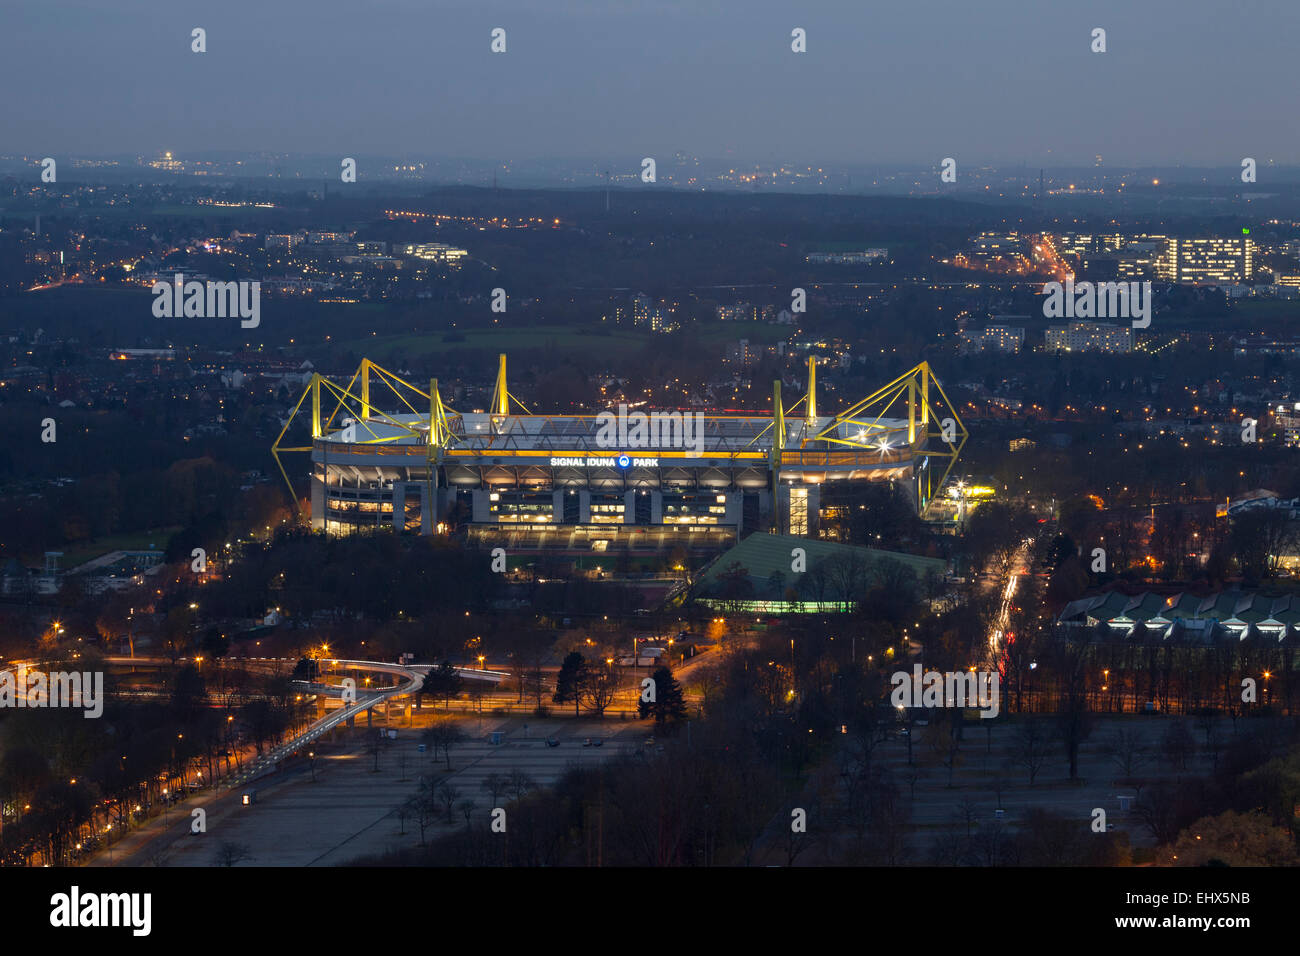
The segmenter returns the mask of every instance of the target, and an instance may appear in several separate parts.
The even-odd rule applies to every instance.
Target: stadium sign
[[[633,457],[621,455],[616,458],[608,456],[572,457],[551,457],[549,462],[551,467],[659,467],[659,458]]]

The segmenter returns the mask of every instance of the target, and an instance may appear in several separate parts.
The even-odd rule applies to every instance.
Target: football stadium
[[[927,363],[921,363],[835,415],[819,413],[815,359],[809,359],[806,391],[786,407],[779,380],[773,384],[771,413],[719,414],[699,411],[629,411],[625,405],[593,415],[530,413],[507,388],[506,356],[502,355],[488,410],[457,411],[444,404],[435,378],[424,390],[365,359],[345,385],[314,374],[271,450],[292,491],[281,454],[295,452],[311,455],[310,507],[312,527],[337,534],[386,527],[428,535],[466,526],[479,533],[563,535],[577,548],[589,537],[594,547],[620,530],[651,532],[658,540],[726,538],[761,529],[796,535],[815,535],[826,507],[864,481],[903,483],[922,514],[942,487],[967,438],[967,431]],[[310,445],[284,445],[294,423],[310,414]]]

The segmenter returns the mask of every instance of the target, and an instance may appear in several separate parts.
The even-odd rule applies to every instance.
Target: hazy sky
[[[812,0],[526,0],[354,0],[48,0],[0,0],[0,154],[125,153],[219,149],[352,155],[410,154],[510,159],[668,155],[677,150],[712,158],[822,162],[1027,162],[1033,165],[1089,165],[1099,152],[1109,165],[1179,162],[1236,166],[1244,156],[1290,164],[1300,160],[1296,56],[1300,10],[1298,0],[1036,0]],[[208,53],[191,53],[190,30],[206,28]],[[488,50],[493,27],[507,30],[507,53]],[[1090,52],[1092,28],[1107,29],[1107,53]],[[807,29],[807,53],[791,53],[791,29]]]

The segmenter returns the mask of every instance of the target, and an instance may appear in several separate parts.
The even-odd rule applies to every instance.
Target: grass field
[[[669,344],[674,338],[643,331],[621,329],[605,333],[560,326],[534,326],[526,328],[507,327],[459,332],[464,341],[443,341],[446,331],[392,336],[372,336],[338,342],[339,346],[383,363],[394,358],[409,358],[471,350],[513,353],[548,348],[564,352],[598,353],[606,356],[621,357],[634,354],[655,343]],[[743,338],[762,343],[778,340],[788,333],[788,327],[748,323],[711,323],[694,327],[688,332],[701,344],[717,346]]]
[[[181,528],[176,526],[145,532],[127,533],[105,537],[65,548],[60,564],[61,569],[68,570],[108,553],[118,550],[147,550],[152,546],[158,549],[165,549],[171,536]]]
[[[539,326],[525,329],[513,328],[468,331],[454,334],[463,337],[463,341],[443,341],[446,332],[392,336],[373,336],[339,343],[344,347],[373,358],[389,355],[399,355],[407,357],[473,350],[515,351],[551,347],[562,349],[598,349],[612,353],[626,354],[642,347],[647,336],[630,333],[616,333],[608,335],[583,335],[570,328]]]

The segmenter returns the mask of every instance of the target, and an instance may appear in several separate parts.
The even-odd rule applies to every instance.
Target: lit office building
[[[395,254],[456,266],[468,254],[467,250],[454,247],[441,243],[416,243],[396,246]]]
[[[1132,332],[1131,327],[1084,321],[1076,321],[1064,326],[1049,327],[1045,333],[1045,346],[1047,351],[1126,353],[1132,350]]]
[[[1300,402],[1296,402],[1289,405],[1277,405],[1274,414],[1276,425],[1281,435],[1284,444],[1288,447],[1300,447]]]
[[[1157,276],[1160,280],[1185,284],[1224,284],[1245,282],[1253,276],[1256,247],[1254,241],[1244,236],[1231,238],[1182,239],[1174,238],[1167,239],[1164,251],[1157,260]]]
[[[965,353],[990,353],[1013,354],[1019,352],[1024,344],[1025,328],[999,325],[991,325],[982,330],[968,330],[961,333],[960,350]]]

